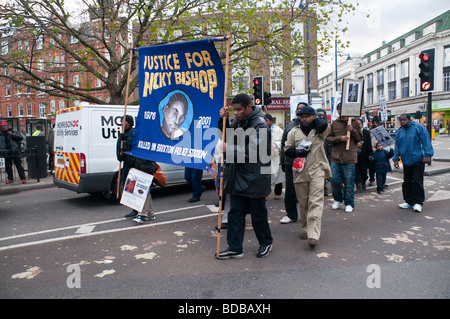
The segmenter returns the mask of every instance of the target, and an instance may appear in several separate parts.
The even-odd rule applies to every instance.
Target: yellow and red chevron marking
[[[61,154],[64,156],[64,163],[55,163],[55,171],[54,175],[57,179],[74,184],[79,184],[80,176],[80,153],[55,152],[55,155]],[[64,168],[60,167],[60,165],[64,165]],[[56,160],[57,156],[55,156]]]
[[[66,113],[70,112],[75,111],[81,110],[82,107],[78,106],[80,107],[74,107],[62,109],[58,111],[57,110],[57,114]]]

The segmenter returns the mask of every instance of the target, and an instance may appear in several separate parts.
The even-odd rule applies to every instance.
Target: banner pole
[[[130,51],[130,55],[128,67],[127,81],[126,88],[125,104],[124,109],[124,114],[122,120],[122,129],[121,131],[123,135],[125,129],[125,125],[123,120],[125,119],[127,110],[128,98],[129,87],[131,68],[133,55],[134,53],[132,48]],[[121,169],[121,165],[119,161],[119,167],[117,185],[117,190],[116,197],[119,198],[120,190]],[[121,145],[120,149],[122,149],[123,145],[123,140],[121,140]],[[128,46],[129,48],[129,44],[127,40],[127,42]]]
[[[220,181],[219,197],[220,199],[219,203],[218,224],[218,228],[217,226],[218,231],[217,242],[216,257],[219,257],[220,248],[221,232],[222,213],[223,205],[223,179],[225,167],[224,166],[224,154],[222,154],[221,161],[221,174],[219,175]],[[225,76],[224,91],[224,107],[228,106],[227,105],[228,77],[229,69],[229,56],[231,36],[229,31],[226,37],[227,41],[226,48]],[[226,120],[225,116],[222,120],[222,144],[226,143],[225,142]]]
[[[348,138],[346,146],[346,150],[349,150],[350,144],[351,132],[349,131],[347,131],[347,136]],[[348,121],[347,125],[351,125],[352,123],[352,117],[348,117]]]

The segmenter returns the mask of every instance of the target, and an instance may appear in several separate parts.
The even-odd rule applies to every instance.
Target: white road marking
[[[53,242],[70,239],[87,237],[91,236],[123,231],[140,229],[149,227],[153,227],[180,222],[188,221],[192,220],[205,218],[214,216],[218,215],[215,213],[191,217],[174,220],[157,223],[153,223],[141,225],[138,226],[134,225],[127,227],[107,230],[95,232],[93,233],[74,235],[48,239],[31,242],[13,245],[2,247],[0,247],[0,251],[16,248],[30,246],[40,244]],[[188,207],[189,209],[193,207]],[[123,220],[122,218],[118,220]]]
[[[47,233],[52,232],[54,232],[76,228],[80,228],[88,226],[92,226],[109,223],[126,220],[124,219],[126,218],[116,218],[118,219],[113,219],[102,221],[84,224],[70,226],[52,229],[34,232],[17,235],[6,237],[0,238],[0,241],[15,239],[23,237],[38,235]],[[195,206],[191,206],[187,207],[168,210],[155,213],[155,215],[163,214],[189,209],[203,207],[206,205],[197,205]]]
[[[79,234],[84,234],[91,233],[96,226],[89,225],[86,225],[82,226],[74,233]]]

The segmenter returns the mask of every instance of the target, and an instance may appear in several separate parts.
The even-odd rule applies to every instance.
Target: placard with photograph
[[[142,210],[153,180],[153,175],[140,171],[134,168],[131,168],[127,176],[123,191],[122,196],[120,203],[131,208],[141,212]]]
[[[364,85],[364,80],[348,79],[343,79],[343,90],[341,100],[341,109],[340,116],[357,117],[361,116],[362,101]]]

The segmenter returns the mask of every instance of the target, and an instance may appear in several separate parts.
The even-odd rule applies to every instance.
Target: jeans
[[[344,201],[345,205],[349,205],[354,207],[354,194],[355,172],[355,164],[341,164],[333,162],[332,161],[331,166],[332,178],[331,176],[332,193],[334,200],[340,202]],[[344,191],[341,189],[340,184],[342,181],[345,185]]]
[[[246,220],[246,214],[251,214],[252,225],[256,236],[260,246],[265,246],[272,244],[273,240],[268,221],[268,214],[265,197],[257,198],[253,198],[237,195],[230,195],[230,210],[228,214],[227,242],[230,250],[240,253],[243,251],[243,244]]]
[[[192,193],[192,197],[198,199],[201,197],[202,193],[205,188],[202,184],[202,180],[203,170],[186,167],[185,168],[185,180],[186,180],[193,191]]]

